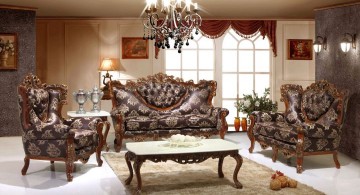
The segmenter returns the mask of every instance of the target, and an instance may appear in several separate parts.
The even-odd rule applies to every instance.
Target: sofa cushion
[[[217,122],[215,117],[213,116],[206,115],[202,114],[196,114],[198,115],[192,114],[188,115],[185,115],[186,119],[186,123],[188,127],[216,127]]]
[[[186,118],[185,116],[177,115],[164,115],[158,118],[158,128],[163,129],[172,129],[183,128],[187,126]]]
[[[266,136],[264,137],[272,138],[290,143],[294,143],[294,145],[297,141],[297,130],[300,126],[294,124],[290,124],[285,122],[259,122],[261,123],[256,123],[254,126],[253,133],[259,135]]]
[[[179,112],[183,115],[190,114],[207,114],[209,110],[212,106],[208,104],[209,97],[212,90],[212,85],[208,83],[209,81],[207,82],[203,82],[202,84],[194,86],[190,86],[189,89],[189,93],[186,97],[182,105],[176,109],[174,110]]]
[[[286,96],[282,98],[284,98],[288,103],[288,107],[284,114],[285,115],[285,119],[288,123],[293,124],[300,124],[305,121],[301,111],[301,105],[302,91],[302,87],[298,85],[293,85],[289,84],[287,85],[283,85],[282,88],[282,96]]]
[[[313,89],[309,89],[304,92],[302,96],[302,100],[301,104],[302,108],[301,108],[304,113],[306,113],[306,117],[310,120],[314,121],[318,119],[325,113],[328,111],[334,100],[334,98],[327,90],[325,91],[317,91]]]
[[[142,130],[151,130],[156,129],[158,125],[157,118],[152,118],[145,116],[139,116],[137,117],[131,117],[126,119],[125,122],[126,129],[131,131]]]
[[[120,113],[127,117],[128,116],[134,117],[139,116],[148,116],[152,111],[152,109],[148,107],[135,96],[131,90],[123,89],[113,88],[113,95],[115,96],[116,100],[116,112],[112,112],[112,116],[113,115]]]

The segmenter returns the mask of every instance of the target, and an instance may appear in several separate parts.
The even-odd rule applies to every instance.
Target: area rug
[[[217,173],[218,159],[210,159],[198,164],[190,164],[182,165],[171,161],[156,163],[149,161],[144,162],[140,170],[142,178],[142,194],[169,194],[173,195],[206,194],[220,194],[224,195],[233,194],[282,194],[286,195],[293,194],[303,194],[310,195],[325,194],[299,182],[297,188],[284,188],[279,191],[272,191],[269,187],[269,183],[271,179],[271,175],[274,171],[264,166],[243,157],[243,163],[238,175],[238,179],[243,185],[243,189],[237,189],[233,187],[234,183],[232,178],[236,161],[230,157],[225,157],[223,165],[224,178],[219,178]],[[136,194],[137,183],[135,173],[131,185],[125,185],[125,181],[129,175],[129,171],[124,158],[125,152],[119,153],[104,153],[103,155],[114,172],[130,194]]]

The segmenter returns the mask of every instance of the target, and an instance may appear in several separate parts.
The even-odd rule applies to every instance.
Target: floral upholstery
[[[142,86],[137,89],[137,90],[141,97],[145,99],[146,103],[153,105],[160,108],[166,108],[175,104],[185,95],[187,91],[185,87],[186,86],[179,85],[172,83],[163,83],[153,82],[150,82],[146,83]]]
[[[227,109],[213,107],[211,102],[216,90],[216,82],[203,80],[196,84],[191,81],[185,82],[180,79],[175,79],[171,76],[160,73],[153,76],[149,76],[148,79],[140,78],[137,82],[129,81],[124,86],[118,81],[110,81],[110,93],[112,97],[113,107],[111,113],[115,130],[117,135],[116,139],[124,137],[131,138],[137,140],[144,137],[159,136],[168,136],[175,133],[193,134],[192,130],[197,130],[196,133],[216,134],[227,129],[225,118],[229,113]]]
[[[332,95],[328,93],[328,91],[317,92],[311,89],[312,90],[308,90],[303,93],[302,98],[301,106],[306,116],[309,120],[316,120],[321,116],[328,111],[334,100],[334,97],[330,96]]]
[[[296,124],[300,124],[305,121],[304,120],[303,114],[301,111],[301,106],[302,94],[303,90],[301,86],[297,85],[286,84],[282,86],[281,87],[281,93],[282,97],[281,101],[288,102],[288,106],[284,114],[285,114],[285,118],[288,123]]]
[[[67,162],[67,171],[68,181],[72,180],[71,171],[71,164],[78,159],[85,159],[84,162],[88,159],[90,155],[96,151],[99,158],[97,158],[100,167],[102,163],[100,156],[100,149],[103,143],[100,140],[102,128],[102,120],[99,118],[72,118],[64,120],[61,116],[61,111],[62,105],[66,103],[67,86],[63,85],[51,85],[41,84],[40,80],[35,76],[30,74],[24,80],[18,87],[20,117],[23,129],[22,135],[22,139],[26,156],[25,163],[22,173],[26,175],[29,159],[47,159],[51,161],[59,160]]]
[[[302,169],[302,160],[304,153],[310,154],[322,152],[327,153],[333,153],[335,163],[340,166],[337,160],[336,151],[339,145],[341,136],[342,126],[346,109],[348,94],[347,90],[340,91],[331,84],[325,81],[318,81],[303,90],[301,86],[288,84],[281,87],[281,100],[285,102],[285,113],[253,112],[250,117],[252,122],[249,129],[248,135],[251,141],[251,145],[248,151],[252,152],[254,145],[254,141],[258,141],[264,149],[270,146],[275,149],[273,159],[276,159],[277,154],[277,150],[281,150],[287,157],[296,156],[298,159],[297,171],[301,173]]]

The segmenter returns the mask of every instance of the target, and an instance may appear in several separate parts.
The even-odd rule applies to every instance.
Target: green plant
[[[264,93],[263,96],[259,97],[257,93],[256,94],[254,90],[252,94],[245,95],[244,93],[244,97],[241,100],[237,100],[234,104],[235,108],[237,109],[237,113],[241,112],[246,113],[248,117],[253,111],[267,111],[267,112],[271,111],[276,112],[278,108],[277,102],[273,102],[268,96],[270,95],[270,88],[266,88]]]

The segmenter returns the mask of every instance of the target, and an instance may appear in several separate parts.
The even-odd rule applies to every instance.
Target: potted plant
[[[266,88],[263,95],[259,97],[257,93],[256,94],[254,90],[252,94],[245,95],[244,93],[243,97],[244,96],[241,100],[237,99],[237,100],[234,104],[237,110],[237,117],[239,116],[239,112],[245,113],[248,116],[243,118],[241,123],[243,131],[247,129],[247,119],[252,112],[255,111],[263,111],[267,112],[271,111],[276,112],[278,107],[277,102],[273,102],[269,97],[270,93],[270,88]]]

